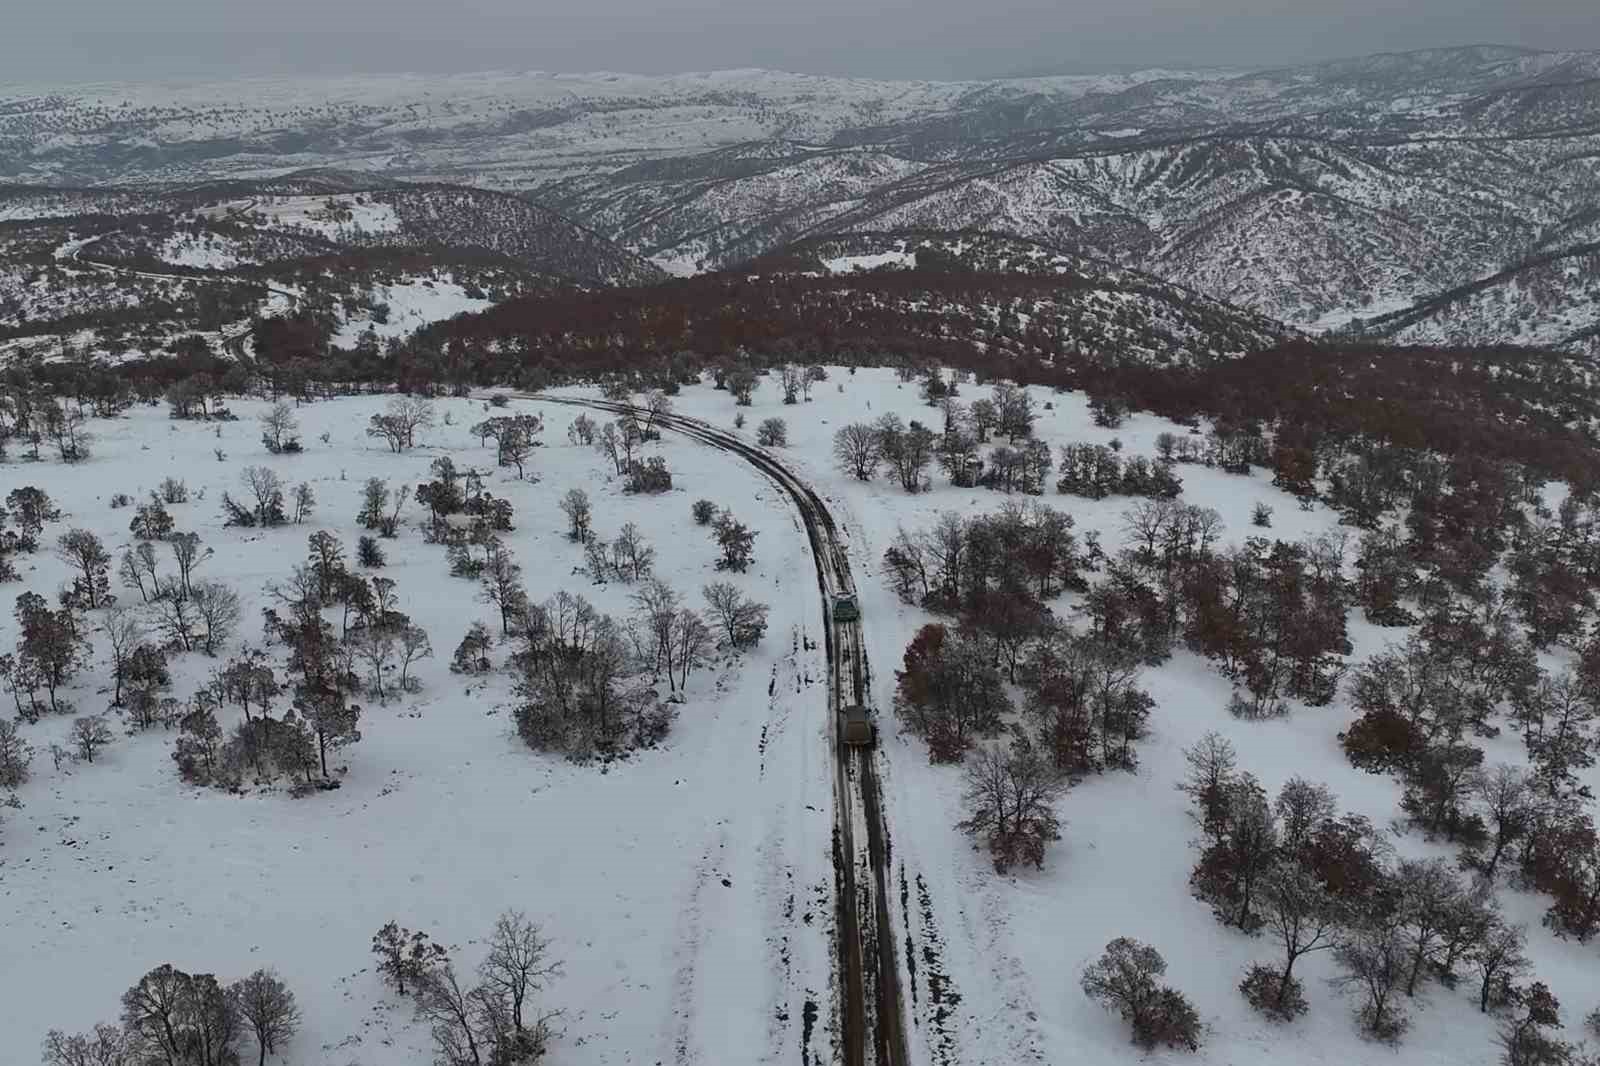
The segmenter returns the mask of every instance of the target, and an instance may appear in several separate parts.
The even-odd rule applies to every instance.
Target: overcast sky
[[[10,11],[0,22],[0,81],[142,79],[229,74],[511,70],[674,72],[756,66],[793,71],[885,77],[958,78],[1041,72],[1090,72],[1153,66],[1267,66],[1375,52],[1470,43],[1499,43],[1542,48],[1600,48],[1600,3],[1590,0],[433,0],[3,0]]]

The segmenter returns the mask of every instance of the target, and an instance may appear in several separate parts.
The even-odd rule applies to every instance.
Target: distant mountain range
[[[319,182],[393,205],[402,225],[343,238],[370,246],[457,244],[515,258],[537,271],[597,284],[632,284],[752,261],[791,244],[856,234],[981,232],[1018,238],[1064,256],[1136,272],[1301,331],[1350,333],[1409,342],[1529,343],[1600,355],[1600,313],[1594,312],[1600,221],[1600,53],[1557,53],[1488,46],[1401,53],[1268,71],[1175,71],[945,83],[868,81],[748,71],[666,77],[521,75],[254,81],[172,87],[0,90],[0,180],[50,188],[118,185],[118,190],[0,192],[0,219],[97,207],[113,213],[151,206],[132,185],[158,183],[162,198],[241,200],[242,183],[321,167]],[[450,192],[439,182],[511,194]]]

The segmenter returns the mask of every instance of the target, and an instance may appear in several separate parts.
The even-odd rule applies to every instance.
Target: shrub
[[[1102,957],[1083,971],[1080,984],[1085,994],[1109,1008],[1115,1009],[1132,1025],[1133,1042],[1149,1051],[1160,1044],[1197,1050],[1200,1042],[1200,1024],[1198,1014],[1182,993],[1168,986],[1158,985],[1157,980],[1166,971],[1166,963],[1157,950],[1125,936],[1109,942]]]
[[[189,498],[189,492],[185,481],[167,477],[163,480],[160,491],[163,502],[170,504],[175,504],[187,502]]]
[[[711,524],[718,512],[718,508],[712,500],[702,499],[695,502],[692,507],[692,513],[694,521],[697,525],[705,526]]]
[[[112,496],[110,502],[111,509],[119,509],[132,505],[132,497],[126,493],[117,493]]]
[[[672,488],[672,476],[661,456],[651,456],[643,462],[634,461],[629,467],[624,486],[624,492],[653,494],[668,491]]]
[[[358,540],[357,562],[360,566],[368,568],[380,568],[386,565],[386,556],[376,539],[369,535],[361,535]]]
[[[787,445],[787,431],[786,422],[780,418],[773,417],[764,420],[759,427],[757,433],[757,443],[765,447],[781,447]]]
[[[1257,1011],[1274,1020],[1290,1021],[1308,1010],[1301,983],[1291,976],[1285,985],[1280,1003],[1279,990],[1283,975],[1274,967],[1264,963],[1255,963],[1248,968],[1239,988],[1244,997]]]
[[[1252,513],[1252,525],[1263,528],[1270,528],[1273,512],[1273,508],[1264,503],[1257,503],[1254,507]]]

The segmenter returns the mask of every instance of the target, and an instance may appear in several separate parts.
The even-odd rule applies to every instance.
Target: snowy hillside
[[[120,993],[162,960],[227,981],[271,965],[297,994],[305,1023],[274,1060],[314,1066],[411,1066],[431,1055],[426,1029],[375,968],[368,940],[389,919],[430,933],[469,972],[497,914],[515,907],[540,923],[564,965],[538,1003],[564,1012],[549,1061],[578,1064],[669,1062],[838,1063],[827,670],[810,548],[784,495],[736,458],[669,432],[646,448],[671,466],[672,491],[628,495],[606,456],[566,436],[577,410],[541,399],[515,398],[499,414],[542,414],[543,440],[522,480],[468,427],[494,411],[480,400],[439,400],[439,423],[402,454],[359,432],[387,399],[361,396],[296,407],[307,452],[273,457],[258,442],[263,401],[229,399],[241,422],[187,422],[146,407],[94,423],[95,455],[82,464],[6,467],[47,488],[62,512],[45,539],[73,527],[95,531],[114,555],[134,542],[113,492],[145,493],[167,476],[186,481],[189,500],[169,507],[178,527],[201,535],[197,581],[221,580],[241,595],[241,625],[218,654],[173,652],[171,695],[186,700],[246,644],[263,647],[260,608],[284,609],[282,583],[315,531],[352,546],[364,479],[415,485],[440,457],[485,471],[485,488],[515,508],[504,539],[535,603],[566,589],[619,619],[636,612],[635,583],[591,580],[557,503],[572,488],[590,495],[595,529],[608,538],[632,521],[656,550],[653,572],[695,602],[700,584],[727,578],[689,505],[702,495],[728,507],[756,532],[754,567],[731,580],[772,609],[766,639],[747,652],[718,651],[690,680],[666,739],[611,763],[575,763],[527,748],[512,725],[518,696],[499,640],[488,675],[451,673],[448,653],[473,620],[496,621],[476,582],[447,575],[445,549],[422,538],[427,509],[411,506],[396,538],[380,540],[399,608],[431,635],[434,656],[414,665],[419,690],[362,699],[359,740],[329,753],[335,788],[292,799],[285,781],[229,793],[180,780],[171,728],[130,729],[126,715],[91,761],[52,762],[47,749],[111,700],[110,643],[96,627],[86,668],[58,694],[74,708],[19,727],[38,754],[0,833],[0,934],[34,963],[0,969],[0,995],[19,1019],[0,1029],[0,1058],[26,1063],[50,1027],[79,1031],[117,1016]],[[768,450],[813,485],[837,518],[859,588],[898,905],[892,912],[898,965],[904,966],[909,1062],[921,1066],[1143,1062],[1118,1017],[1084,997],[1078,975],[1116,935],[1156,945],[1199,1014],[1201,1050],[1156,1052],[1164,1064],[1492,1066],[1500,1017],[1479,1012],[1475,971],[1463,960],[1459,985],[1429,978],[1401,1001],[1412,1025],[1395,1046],[1363,1039],[1352,1016],[1362,990],[1338,984],[1334,952],[1310,953],[1297,966],[1309,1011],[1287,1024],[1262,1019],[1236,989],[1244,966],[1280,952],[1270,930],[1254,937],[1220,923],[1189,883],[1204,830],[1175,786],[1191,772],[1184,751],[1216,731],[1270,795],[1294,776],[1330,786],[1342,812],[1367,818],[1400,859],[1455,859],[1458,847],[1405,824],[1398,781],[1352,767],[1338,741],[1357,713],[1345,686],[1323,707],[1292,700],[1285,716],[1255,721],[1228,713],[1234,690],[1215,664],[1184,648],[1136,673],[1154,703],[1132,767],[1079,775],[1053,803],[1063,832],[1042,861],[1002,873],[957,825],[967,814],[962,768],[930,764],[927,742],[893,711],[907,642],[938,615],[897,597],[884,553],[906,532],[1028,501],[1070,515],[1081,545],[1094,533],[1108,558],[1136,541],[1131,497],[1020,496],[932,477],[928,492],[906,493],[889,477],[857,481],[834,462],[834,433],[851,422],[939,419],[912,383],[887,370],[830,368],[805,402],[785,404],[775,375],[762,380],[748,409],[708,383],[684,387],[675,411],[717,426],[784,418],[788,442]],[[1180,502],[1216,511],[1218,553],[1260,536],[1298,542],[1350,533],[1324,501],[1302,506],[1260,469],[1245,475],[1186,461]],[[1529,972],[1560,999],[1569,1040],[1596,1003],[1595,943],[1559,938],[1541,922],[1550,898],[1502,880],[1491,889],[1507,921],[1526,927]],[[1157,455],[1163,434],[1204,441],[1199,432],[1143,414],[1102,427],[1083,394],[1033,389],[1034,435],[1053,453],[1076,443],[1116,447],[1124,457]],[[243,465],[263,465],[314,490],[315,512],[276,529],[223,527],[220,494],[241,495]],[[72,572],[44,550],[15,554],[23,589],[49,593]],[[1352,666],[1416,632],[1375,626],[1351,609]],[[1492,762],[1528,765],[1519,731],[1497,713],[1497,735],[1470,734]],[[1079,631],[1097,624],[1092,598],[1067,591],[1050,608]],[[1600,767],[1576,765],[1574,783],[1600,789]],[[17,622],[0,614],[0,647],[18,640]],[[956,398],[965,405],[990,394],[967,379]],[[1553,670],[1574,657],[1559,648],[1539,660]],[[229,730],[242,718],[231,703],[218,715]],[[139,605],[137,588],[117,586],[120,603]],[[1353,545],[1341,567],[1355,581]]]

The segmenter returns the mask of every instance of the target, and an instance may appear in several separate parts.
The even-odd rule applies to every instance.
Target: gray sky
[[[0,17],[0,80],[71,81],[278,73],[439,72],[491,69],[618,70],[651,73],[757,66],[795,71],[885,77],[982,77],[1027,72],[1089,72],[1151,66],[1269,66],[1374,52],[1471,43],[1499,43],[1544,48],[1600,48],[1600,14],[1591,0],[431,0],[0,0],[11,12]]]

